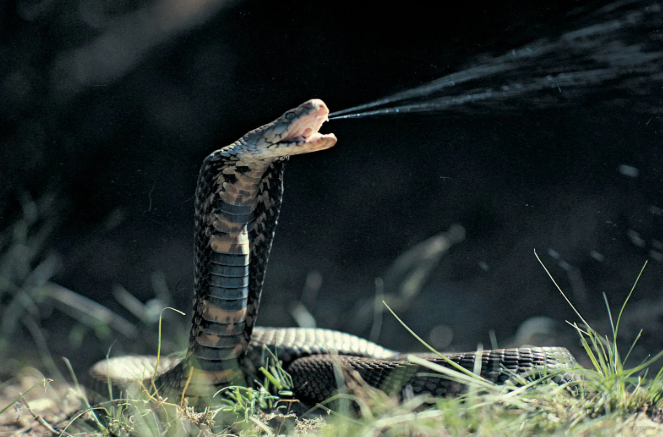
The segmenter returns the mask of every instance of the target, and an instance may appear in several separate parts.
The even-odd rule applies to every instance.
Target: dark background
[[[143,327],[112,295],[121,286],[144,303],[162,292],[161,302],[189,312],[192,282],[193,195],[199,165],[207,154],[308,99],[322,98],[334,112],[413,87],[479,63],[485,58],[592,23],[592,12],[609,2],[563,1],[486,1],[448,2],[432,10],[428,2],[392,5],[355,2],[249,1],[45,1],[4,1],[0,7],[0,203],[6,237],[26,213],[26,200],[53,196],[57,200],[38,210],[43,221],[53,225],[43,247],[28,263],[34,267],[51,255],[58,259],[50,281],[96,301]],[[426,339],[431,331],[445,333],[451,349],[473,349],[493,331],[501,345],[515,336],[518,326],[532,316],[546,316],[558,321],[553,341],[577,348],[574,332],[561,321],[578,321],[533,254],[534,248],[587,320],[606,320],[603,292],[615,309],[623,302],[645,260],[650,260],[629,308],[637,329],[644,328],[643,353],[656,353],[663,345],[655,333],[663,319],[661,307],[661,169],[660,77],[651,76],[651,91],[621,94],[617,104],[611,99],[619,83],[603,83],[591,96],[557,105],[523,101],[518,110],[501,111],[499,104],[481,109],[331,121],[321,128],[338,136],[338,145],[329,151],[294,158],[287,166],[284,203],[270,263],[259,322],[263,325],[294,326],[292,307],[301,300],[321,326],[367,336],[374,316],[362,310],[375,294],[375,278],[383,277],[398,256],[458,222],[466,229],[466,238],[443,256],[418,295],[398,308],[403,319]],[[156,344],[81,325],[81,316],[45,299],[34,310],[18,304],[41,327],[52,354],[73,357],[79,369],[102,357],[115,339],[114,352],[155,352]],[[401,350],[421,348],[387,315],[379,342]],[[5,338],[31,349],[35,335],[26,323],[4,331]],[[631,34],[661,45],[654,28]],[[166,324],[183,327],[189,320],[169,313]],[[323,281],[317,293],[303,291],[317,276]],[[619,172],[620,164],[638,169],[637,178]],[[6,292],[0,299],[6,310],[16,296]],[[159,277],[163,279],[173,300],[167,302]],[[636,10],[657,2],[632,2]],[[393,292],[395,284],[385,282],[385,292]],[[1,241],[8,251],[11,238]]]

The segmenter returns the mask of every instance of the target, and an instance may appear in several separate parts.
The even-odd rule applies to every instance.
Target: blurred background
[[[635,353],[637,360],[661,350],[663,233],[661,100],[662,84],[661,3],[652,1],[452,1],[432,11],[426,2],[376,8],[372,3],[234,0],[13,0],[0,5],[0,212],[2,256],[0,267],[0,354],[15,367],[27,361],[53,374],[64,367],[59,356],[68,356],[80,373],[108,353],[156,353],[155,325],[163,306],[173,306],[188,314],[164,313],[166,352],[181,349],[187,340],[193,278],[193,196],[199,166],[206,155],[312,97],[324,99],[332,112],[363,104],[475,66],[499,64],[494,58],[536,43],[551,50],[537,61],[523,60],[503,76],[479,78],[471,89],[502,89],[532,80],[542,65],[557,71],[596,71],[597,55],[607,50],[620,73],[568,87],[555,86],[536,93],[414,113],[332,120],[320,129],[339,138],[333,150],[294,158],[286,167],[284,202],[267,275],[259,324],[267,326],[317,325],[368,337],[396,350],[422,349],[380,304],[384,297],[409,326],[439,349],[454,350],[521,344],[559,344],[578,350],[577,334],[564,321],[579,321],[535,257],[533,249],[583,316],[610,334],[604,294],[615,317],[646,261],[647,265],[623,317],[620,338],[626,349],[643,328]],[[572,52],[558,38],[581,29],[601,29],[602,39],[584,39],[583,51]],[[447,92],[463,94],[462,85]]]

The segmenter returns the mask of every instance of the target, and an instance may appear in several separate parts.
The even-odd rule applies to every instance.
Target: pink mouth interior
[[[328,111],[324,106],[315,111],[303,117],[295,123],[292,127],[289,135],[281,140],[283,142],[298,141],[302,140],[307,142],[325,135],[318,133],[320,127],[327,119]]]

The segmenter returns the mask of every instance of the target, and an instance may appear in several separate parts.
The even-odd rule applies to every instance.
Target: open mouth
[[[323,134],[319,132],[313,130],[308,128],[300,135],[290,136],[279,142],[279,144],[295,144],[299,145],[307,143],[307,144],[311,144],[332,139],[335,139],[335,135],[330,133],[331,134]]]
[[[318,131],[323,123],[328,120],[328,109],[324,103],[320,100],[313,100],[306,103],[313,106],[313,110],[307,114],[300,117],[291,127],[287,136],[282,139],[279,143],[284,143],[300,145],[305,143],[314,145],[323,142],[328,142],[333,139],[333,143],[328,147],[331,147],[336,140],[335,134],[322,134]]]

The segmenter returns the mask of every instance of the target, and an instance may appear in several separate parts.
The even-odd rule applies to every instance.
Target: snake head
[[[337,140],[334,134],[322,134],[317,131],[327,119],[329,111],[325,103],[319,99],[310,99],[297,107],[286,112],[280,117],[272,122],[250,132],[245,135],[242,140],[246,147],[245,152],[266,159],[313,152],[327,149],[335,145]]]

